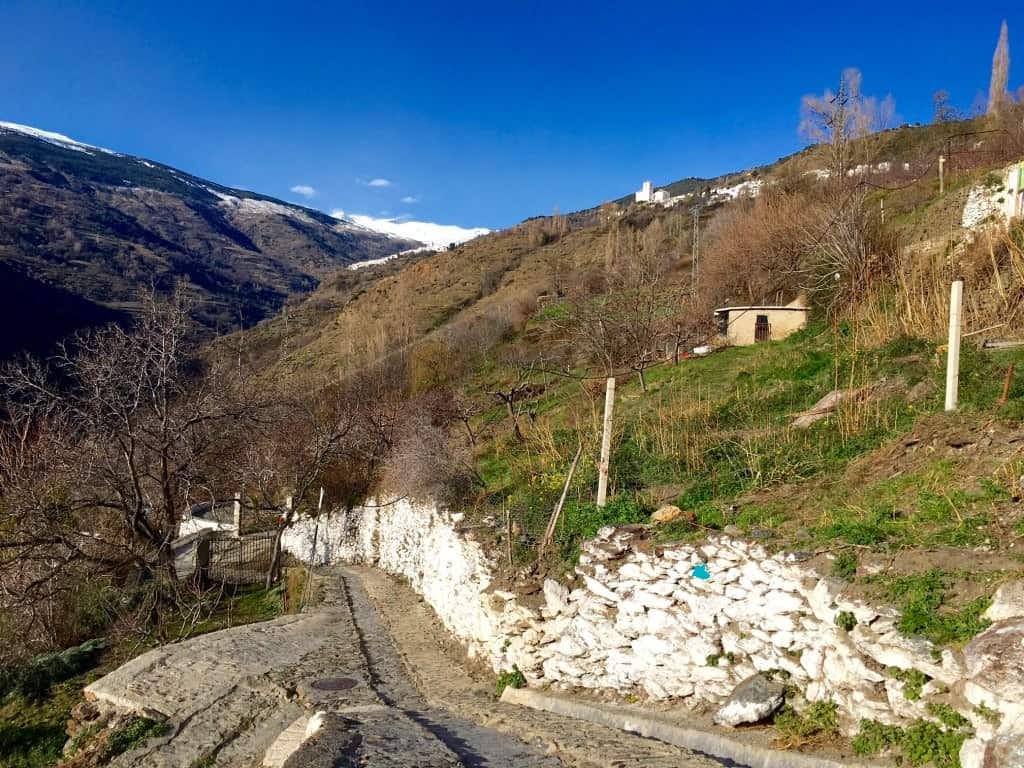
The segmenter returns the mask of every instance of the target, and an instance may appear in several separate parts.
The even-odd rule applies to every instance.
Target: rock
[[[994,622],[1024,616],[1024,580],[1016,580],[1004,584],[999,587],[993,596],[992,603],[983,616]]]
[[[986,744],[983,740],[976,738],[972,738],[964,741],[959,754],[961,768],[983,768]]]
[[[568,606],[569,598],[569,589],[553,579],[545,579],[543,586],[543,591],[548,609],[554,612],[561,612]]]
[[[584,581],[590,591],[598,597],[613,603],[617,603],[621,600],[620,596],[603,584],[590,576],[584,575]]]
[[[960,752],[962,768],[1021,768],[1024,764],[1024,733],[999,733],[982,746],[983,751],[979,757],[980,748],[972,743],[979,740],[973,739],[966,741]]]
[[[663,485],[652,486],[647,488],[647,493],[654,502],[660,505],[666,504],[682,495],[686,490],[685,486],[678,484],[661,484]]]
[[[684,511],[678,507],[673,505],[665,505],[656,510],[651,516],[651,522],[656,525],[667,524],[682,519],[689,523],[695,522],[695,514],[691,511]]]
[[[1006,722],[1014,722],[1024,717],[1024,676],[1020,672],[1024,667],[1024,617],[997,622],[970,641],[963,651],[970,688],[981,688],[989,694]],[[965,691],[973,702],[974,697]]]
[[[736,525],[731,524],[727,525],[723,528],[723,533],[730,536],[742,536],[742,530]]]
[[[714,720],[717,724],[734,727],[741,724],[761,722],[781,707],[784,699],[784,687],[781,683],[771,681],[759,672],[747,678],[737,685],[730,695],[728,701],[715,713]]]
[[[824,396],[808,410],[797,415],[790,425],[796,428],[806,428],[830,415],[842,402],[857,394],[859,390],[833,390]]]
[[[926,378],[914,385],[907,394],[907,401],[911,403],[917,402],[931,396],[937,387],[934,381],[930,378]]]

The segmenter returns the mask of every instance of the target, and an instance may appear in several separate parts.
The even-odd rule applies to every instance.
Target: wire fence
[[[265,580],[273,562],[277,536],[273,531],[236,536],[229,532],[204,531],[178,539],[173,545],[175,554],[176,571],[179,579],[193,579],[204,582],[215,582],[240,586],[261,583]]]

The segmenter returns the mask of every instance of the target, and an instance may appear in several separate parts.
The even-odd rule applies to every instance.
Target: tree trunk
[[[510,397],[505,399],[508,415],[512,421],[515,438],[519,441],[523,441],[523,435],[520,427],[519,418],[514,406],[514,397]]]
[[[644,372],[644,368],[640,366],[637,370],[638,377],[642,392],[644,393],[648,392]]]

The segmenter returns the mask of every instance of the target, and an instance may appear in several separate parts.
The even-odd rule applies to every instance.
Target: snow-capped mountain
[[[379,258],[423,245],[421,241],[388,234],[308,208],[252,192],[230,188],[160,163],[91,145],[55,132],[7,122],[0,124],[0,324],[11,330],[0,342],[0,357],[27,347],[42,348],[72,329],[108,319],[138,300],[141,290],[184,282],[195,299],[195,320],[210,329],[223,330],[253,323],[278,310],[287,295],[311,291],[323,277],[352,263]],[[54,307],[76,308],[60,321]]]
[[[432,249],[444,248],[454,244],[459,244],[483,235],[489,234],[491,230],[484,228],[466,228],[455,225],[447,225],[396,218],[377,218],[360,214],[348,214],[344,211],[336,210],[331,214],[339,219],[349,221],[371,230],[406,239],[415,240]]]

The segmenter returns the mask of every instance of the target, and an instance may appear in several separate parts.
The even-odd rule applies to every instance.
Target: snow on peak
[[[118,154],[107,149],[83,143],[61,134],[14,123],[0,121],[0,132],[18,133],[67,149],[90,154],[97,151],[109,154]]]
[[[268,215],[278,215],[290,217],[308,224],[314,224],[312,218],[301,209],[261,199],[247,198],[240,198],[219,192],[208,187],[203,187],[221,199],[220,205],[227,208],[232,209],[243,215],[263,216]]]
[[[489,233],[489,228],[465,228],[457,226],[392,218],[377,218],[360,214],[348,214],[340,210],[334,210],[331,215],[337,218],[371,230],[397,237],[413,240],[435,249],[446,247],[451,244],[458,244]]]

